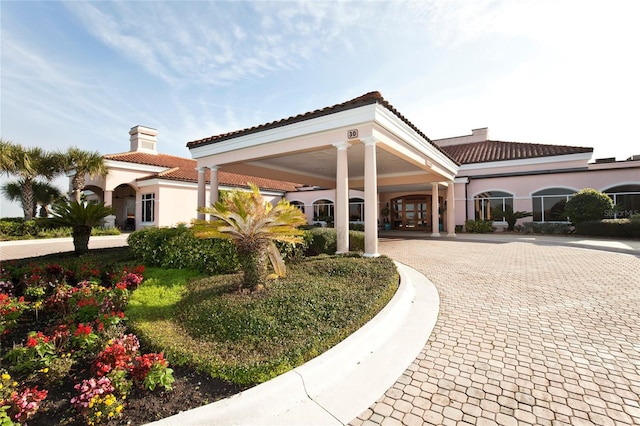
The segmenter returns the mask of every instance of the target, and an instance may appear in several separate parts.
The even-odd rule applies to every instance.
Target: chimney
[[[157,130],[139,125],[134,127],[129,131],[130,137],[130,152],[140,152],[152,154],[157,154]]]
[[[488,127],[483,127],[485,128],[473,129],[472,130],[472,142],[483,142],[488,140]]]

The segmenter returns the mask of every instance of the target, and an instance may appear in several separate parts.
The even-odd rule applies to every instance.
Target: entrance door
[[[401,198],[393,200],[394,215],[393,227],[397,229],[410,230],[428,230],[430,226],[429,222],[430,214],[430,205],[424,197],[419,198]]]

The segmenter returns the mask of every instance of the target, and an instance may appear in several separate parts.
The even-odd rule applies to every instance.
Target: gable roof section
[[[105,155],[105,160],[110,160],[138,164],[165,167],[166,169],[160,172],[151,174],[145,177],[137,179],[139,181],[154,179],[162,179],[197,183],[198,180],[197,161],[191,159],[163,154],[151,154],[139,152],[127,152],[125,153]],[[295,191],[299,184],[237,174],[220,171],[218,177],[220,185],[235,187],[248,187],[249,182],[256,184],[260,188],[264,190],[284,191],[288,192]],[[210,183],[210,171],[206,172],[206,181]]]
[[[458,145],[453,145],[440,148],[461,164],[467,164],[489,162],[514,160],[564,155],[586,153],[592,153],[594,148],[559,145],[528,143],[511,142],[487,140],[483,142],[476,142]]]
[[[412,123],[395,109],[388,101],[386,101],[378,91],[373,91],[348,101],[331,106],[301,114],[284,119],[244,129],[213,136],[193,141],[186,143],[189,149],[220,142],[231,139],[281,127],[292,124],[360,107],[377,103],[386,108],[418,134],[437,149],[455,162],[456,160],[450,157],[448,153],[430,139]]]

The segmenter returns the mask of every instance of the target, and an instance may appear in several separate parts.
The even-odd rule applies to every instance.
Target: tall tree
[[[58,152],[56,155],[60,162],[63,169],[68,172],[74,171],[71,184],[72,190],[71,196],[76,202],[80,202],[82,190],[86,187],[86,176],[93,177],[105,177],[108,173],[108,169],[102,156],[98,151],[85,151],[75,147],[71,147],[65,152]]]
[[[195,221],[194,226],[194,234],[201,238],[222,238],[231,240],[235,245],[244,275],[242,287],[250,291],[256,291],[263,287],[267,277],[267,258],[271,261],[277,275],[284,276],[285,270],[284,263],[273,241],[293,243],[301,243],[303,231],[296,228],[306,223],[306,217],[301,210],[282,199],[276,206],[263,199],[257,186],[250,184],[251,191],[233,191],[211,207],[200,210],[212,216],[212,221]]]
[[[1,153],[0,166],[2,167],[1,174],[5,173],[16,176],[22,185],[21,192],[21,203],[25,219],[30,221],[33,217],[35,201],[33,187],[33,183],[39,178],[49,180],[59,174],[61,170],[54,156],[38,147],[26,148],[21,145],[3,141],[0,145],[0,155]]]
[[[41,207],[40,212],[40,217],[47,217],[49,212],[49,206],[63,197],[63,195],[59,189],[46,182],[34,181],[32,185],[34,196],[34,201],[33,216],[36,216],[37,205]],[[5,183],[0,189],[0,190],[5,197],[11,201],[21,202],[21,198],[23,183],[19,180]]]

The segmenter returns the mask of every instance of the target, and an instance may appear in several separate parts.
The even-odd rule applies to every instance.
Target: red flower
[[[26,342],[27,347],[32,348],[38,345],[38,341],[35,337],[29,336],[27,339],[27,344]]]
[[[77,337],[82,335],[83,336],[87,336],[91,334],[92,333],[92,329],[90,325],[88,324],[84,325],[83,323],[80,323],[74,333],[74,336]]]

